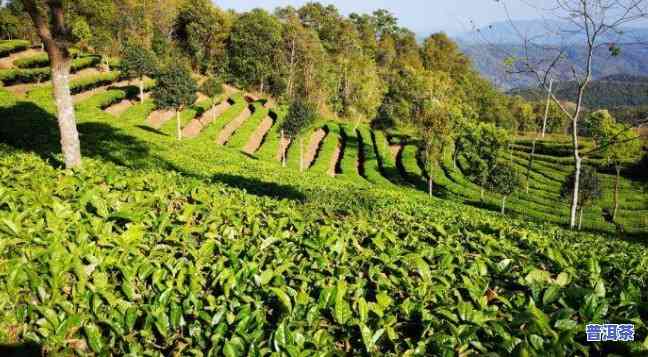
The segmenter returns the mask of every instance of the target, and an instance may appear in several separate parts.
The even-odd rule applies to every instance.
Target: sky
[[[379,8],[386,9],[396,15],[401,25],[423,35],[433,32],[442,31],[452,34],[471,31],[474,24],[479,27],[506,20],[506,15],[500,3],[495,0],[351,0],[320,0],[321,3],[335,5],[345,16],[352,12],[363,13],[370,13]],[[298,7],[304,4],[309,0],[213,0],[220,7],[226,9],[234,9],[238,11],[245,11],[255,8],[261,8],[272,10],[277,7],[290,5]],[[511,16],[515,20],[535,19],[540,17],[538,9],[533,8],[529,3],[539,4],[546,3],[551,0],[505,0]]]

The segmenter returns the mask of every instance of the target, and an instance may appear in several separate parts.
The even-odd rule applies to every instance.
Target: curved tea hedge
[[[16,52],[20,52],[29,48],[31,44],[29,41],[23,40],[0,40],[0,57],[4,57]]]
[[[54,355],[300,355],[642,355],[648,350],[646,319],[648,280],[648,254],[643,243],[567,231],[553,225],[512,219],[405,188],[371,185],[357,174],[358,145],[348,140],[356,131],[343,124],[348,148],[344,174],[332,179],[313,170],[302,175],[268,160],[251,160],[236,150],[217,147],[214,134],[245,107],[245,100],[236,96],[234,105],[195,139],[178,142],[173,137],[141,127],[154,106],[150,100],[133,106],[116,118],[99,110],[112,97],[104,91],[76,106],[85,159],[83,168],[70,172],[56,167],[58,143],[50,96],[34,95],[23,101],[0,89],[0,261],[0,344],[37,343]],[[455,170],[448,151],[434,177],[452,199],[477,200],[480,191],[461,174],[461,158]],[[634,323],[636,342],[617,344],[585,342],[586,323]],[[417,182],[423,182],[414,145],[406,145],[402,154],[403,166]],[[515,198],[510,203],[539,215],[544,214],[548,200]],[[488,194],[486,204],[499,202]],[[552,185],[546,195],[556,194]]]

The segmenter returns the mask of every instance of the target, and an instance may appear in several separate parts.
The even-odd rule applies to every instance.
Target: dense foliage
[[[296,100],[291,103],[287,114],[281,125],[281,128],[286,136],[290,138],[294,138],[313,123],[317,117],[317,109],[314,104],[301,100]]]
[[[66,10],[74,35],[73,44],[83,51],[96,53],[103,57],[124,55],[125,59],[137,58],[123,62],[124,71],[138,77],[151,74],[146,71],[150,51],[154,52],[163,63],[175,56],[183,56],[191,65],[193,70],[202,73],[215,73],[228,82],[270,93],[277,99],[289,102],[299,97],[318,104],[319,109],[344,117],[368,122],[377,118],[398,125],[411,121],[405,115],[410,109],[409,96],[424,97],[418,78],[430,75],[448,77],[451,82],[452,96],[480,119],[514,129],[514,119],[508,111],[508,99],[485,80],[480,77],[453,41],[443,34],[434,34],[419,45],[413,32],[399,26],[398,21],[389,11],[378,10],[371,14],[351,14],[346,18],[334,7],[312,2],[296,9],[292,7],[279,8],[273,13],[258,9],[240,14],[223,11],[207,0],[164,0],[152,5],[136,1],[85,1],[67,3]],[[18,22],[17,29],[8,24],[9,31],[25,38],[36,39],[35,32],[19,1],[11,0],[2,8],[10,24],[15,19],[27,20]]]
[[[2,91],[1,119],[17,118],[0,125],[0,133],[12,146],[0,145],[0,253],[3,261],[0,278],[0,337],[5,344],[32,341],[44,345],[49,353],[163,355],[176,353],[226,355],[313,354],[321,353],[402,355],[407,354],[532,354],[641,353],[646,335],[642,290],[646,290],[646,254],[642,244],[567,232],[554,226],[506,219],[450,201],[427,198],[410,189],[368,185],[355,171],[353,156],[345,154],[344,175],[334,178],[280,169],[276,164],[261,160],[246,160],[242,153],[214,146],[211,126],[196,140],[175,143],[170,136],[139,128],[153,106],[148,101],[125,112],[118,120],[87,103],[77,106],[87,159],[83,168],[74,172],[57,170],[39,155],[24,153],[25,149],[43,154],[56,147],[57,138],[50,129],[51,97],[43,96],[20,105],[14,97]],[[608,321],[636,323],[636,343],[613,345],[585,343],[584,324]],[[367,130],[344,125],[345,137],[362,137],[355,150],[368,150]],[[238,113],[232,110],[214,123],[226,122]],[[247,103],[240,96],[233,107],[240,112]]]
[[[158,108],[180,110],[194,103],[197,98],[196,94],[197,88],[197,84],[193,79],[189,70],[181,66],[171,65],[160,70],[156,78],[156,85],[153,91],[153,98]]]

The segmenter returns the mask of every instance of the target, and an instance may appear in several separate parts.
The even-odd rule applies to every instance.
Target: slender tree
[[[460,153],[465,159],[466,165],[464,173],[468,179],[480,186],[481,190],[480,198],[483,200],[484,196],[484,190],[487,188],[488,180],[492,170],[496,167],[498,158],[502,149],[509,143],[509,138],[507,132],[494,126],[493,124],[481,123],[465,125],[463,134],[457,139],[459,143],[457,146],[461,149]]]
[[[157,78],[157,84],[153,91],[153,97],[157,107],[163,109],[170,109],[175,111],[176,115],[176,122],[177,136],[178,140],[182,140],[182,131],[180,118],[180,114],[183,109],[193,104],[197,98],[196,92],[197,86],[196,82],[192,79],[190,70],[183,66],[179,66],[176,64],[172,64],[161,70]]]
[[[501,215],[505,215],[506,203],[507,198],[521,187],[521,178],[511,164],[500,162],[491,170],[487,179],[487,187],[492,191],[502,196]]]
[[[144,47],[133,44],[127,44],[122,51],[121,69],[126,75],[137,77],[139,81],[140,101],[142,104],[144,100],[144,76],[154,76],[157,70],[157,65],[154,53]]]
[[[307,128],[314,122],[317,117],[318,113],[316,105],[303,99],[297,99],[290,104],[288,112],[284,120],[281,125],[281,129],[282,135],[285,135],[292,140],[297,137],[297,135]],[[302,145],[300,152],[300,169],[303,170],[303,143],[299,143]],[[282,157],[282,162],[285,160]]]
[[[599,177],[595,169],[589,166],[585,166],[579,171],[580,191],[578,201],[578,226],[579,231],[582,227],[582,222],[584,209],[590,206],[598,199],[602,196],[602,190]],[[574,181],[576,181],[576,171],[566,178],[561,188],[561,197],[572,200],[574,196]]]
[[[630,25],[646,18],[648,4],[648,0],[552,0],[545,12],[545,17],[557,19],[543,36],[527,37],[509,17],[509,23],[520,36],[522,47],[521,53],[510,54],[513,73],[529,75],[536,80],[539,86],[548,93],[551,99],[570,119],[572,146],[575,172],[570,213],[570,225],[571,229],[576,228],[580,187],[580,174],[583,158],[579,148],[579,128],[584,108],[583,99],[593,78],[593,67],[596,51],[602,48],[608,48],[613,55],[619,53],[619,46],[624,45],[614,41],[622,31],[622,27]],[[552,78],[560,78],[564,73],[563,68],[568,68],[573,80],[577,83],[577,91],[575,99],[575,110],[571,111],[563,104],[549,88]],[[577,40],[585,47],[585,55],[579,59],[571,60],[565,54],[575,43],[564,43],[564,38],[574,38],[575,32]],[[498,1],[508,15],[507,2]],[[541,59],[536,56],[541,53]]]
[[[616,122],[606,109],[592,113],[588,118],[587,123],[589,131],[596,143],[597,147],[594,151],[602,154],[607,164],[613,166],[616,172],[613,198],[614,204],[612,215],[612,219],[616,220],[619,207],[620,176],[624,163],[639,158],[642,150],[642,146],[639,136],[632,130]]]
[[[223,81],[219,78],[214,76],[210,76],[203,82],[200,88],[200,91],[207,96],[212,100],[212,110],[216,104],[216,98],[223,93],[224,89],[223,88]],[[216,119],[214,111],[212,120]]]
[[[69,80],[72,57],[69,50],[73,40],[71,29],[67,26],[63,0],[22,0],[23,6],[30,16],[49,57],[52,75],[53,92],[57,110],[57,117],[60,135],[60,140],[66,168],[73,168],[81,165],[81,154],[79,137],[77,129],[74,108],[70,88]]]

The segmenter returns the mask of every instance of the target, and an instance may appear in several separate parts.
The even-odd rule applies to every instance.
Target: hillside
[[[648,77],[637,76],[624,74],[612,75],[592,81],[584,98],[584,102],[587,107],[591,109],[642,106],[648,105]],[[560,99],[574,102],[577,94],[577,84],[574,82],[559,82],[555,88],[555,94]],[[541,90],[535,89],[515,89],[510,91],[511,94],[520,95],[529,100],[537,101],[547,97]]]
[[[607,192],[602,201],[585,212],[583,232],[565,231],[567,205],[559,197],[559,186],[571,169],[568,145],[551,140],[538,145],[536,160],[530,171],[529,192],[518,192],[509,199],[508,215],[497,214],[501,197],[488,192],[480,201],[479,190],[462,172],[465,158],[461,155],[455,168],[451,150],[446,151],[434,178],[436,198],[427,196],[417,139],[399,131],[377,131],[362,123],[320,118],[287,144],[280,142],[279,127],[286,112],[231,86],[215,100],[199,95],[196,103],[181,113],[182,129],[193,134],[183,141],[175,140],[173,115],[157,108],[152,100],[137,101],[138,90],[120,72],[76,73],[71,78],[84,159],[83,168],[63,171],[50,84],[21,83],[0,88],[0,333],[2,344],[36,343],[52,353],[135,355],[209,354],[230,356],[282,354],[309,355],[320,353],[359,355],[474,354],[627,354],[645,352],[646,326],[637,325],[637,342],[620,344],[587,343],[582,332],[591,321],[633,322],[646,319],[641,291],[647,290],[648,272],[645,239],[648,228],[648,197],[644,183],[629,174],[621,179],[622,204],[619,219],[627,229],[623,241],[603,219],[600,210],[610,204],[613,178],[597,158],[587,162],[599,168]],[[526,171],[530,142],[521,138],[501,158]],[[287,168],[277,160],[285,150]],[[156,85],[149,80],[146,91]]]

